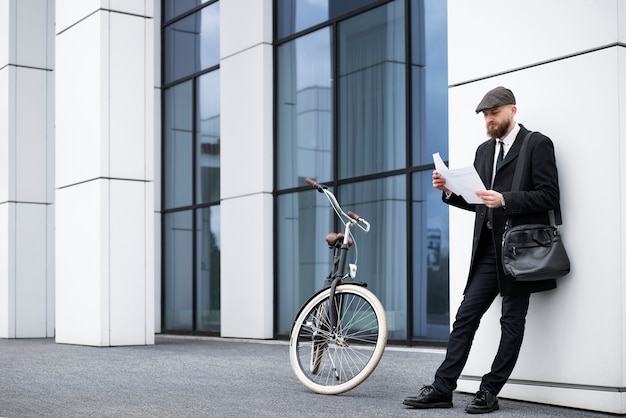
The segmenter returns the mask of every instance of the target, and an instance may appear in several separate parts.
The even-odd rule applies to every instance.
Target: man
[[[517,109],[514,94],[505,87],[497,87],[486,93],[475,112],[483,114],[489,138],[477,148],[474,165],[487,190],[477,192],[484,205],[470,205],[462,197],[451,193],[445,186],[446,180],[435,170],[432,177],[433,187],[443,192],[442,198],[445,203],[476,213],[470,269],[464,295],[452,328],[445,358],[435,375],[433,383],[422,388],[417,396],[406,397],[403,404],[413,408],[451,408],[453,390],[467,360],[474,336],[483,315],[498,295],[502,295],[501,337],[499,346],[490,372],[483,376],[479,390],[465,410],[469,413],[486,413],[499,409],[497,396],[511,374],[517,360],[522,342],[530,294],[556,288],[555,280],[517,282],[504,274],[501,262],[501,242],[507,217],[513,225],[532,223],[550,224],[548,212],[559,208],[559,186],[553,144],[549,138],[537,132],[530,135],[519,191],[510,192],[520,146],[529,131],[514,121]]]

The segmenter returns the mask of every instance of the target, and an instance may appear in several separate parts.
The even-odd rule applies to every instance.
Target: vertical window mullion
[[[198,144],[197,113],[198,104],[197,102],[198,96],[197,92],[198,88],[198,79],[196,76],[192,81],[192,162],[191,166],[192,174],[192,207],[191,211],[192,221],[192,280],[192,330],[197,331],[197,269],[197,218],[196,214],[197,210],[197,153]]]
[[[411,167],[412,161],[412,146],[413,138],[412,115],[413,108],[412,103],[412,45],[411,32],[412,28],[411,23],[411,0],[405,0],[405,67],[406,87],[405,91],[406,111],[406,168]],[[407,329],[406,337],[407,345],[411,343],[413,335],[413,257],[406,257],[407,263],[407,267],[406,283]],[[406,178],[406,205],[407,225],[413,225],[413,212],[412,208],[413,196],[413,174],[409,171],[405,174]],[[413,254],[413,227],[406,227],[407,241],[407,254]]]

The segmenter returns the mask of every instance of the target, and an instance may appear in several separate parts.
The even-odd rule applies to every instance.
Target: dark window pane
[[[197,117],[196,124],[197,130],[196,139],[197,149],[196,153],[198,170],[196,203],[218,202],[220,197],[220,104],[219,71],[215,70],[198,78],[197,107]]]
[[[332,149],[332,85],[330,28],[325,28],[278,47],[278,145],[277,153],[278,187],[285,188],[303,185],[301,178],[310,177],[323,181],[330,178],[333,158]]]
[[[198,209],[197,214],[196,238],[197,252],[197,264],[196,268],[197,280],[197,297],[196,330],[205,331],[220,332],[220,234],[220,206],[213,206],[208,208]]]
[[[387,313],[390,339],[405,339],[407,335],[406,316],[407,304],[407,228],[406,181],[404,175],[340,186],[340,202],[345,211],[352,210],[371,223],[371,230],[367,234],[356,228],[354,237],[358,245],[358,271],[357,280],[366,282],[369,289],[380,299]]]
[[[210,0],[163,0],[164,22],[175,17],[204,3],[208,2]]]
[[[163,216],[164,224],[164,289],[164,319],[163,328],[171,330],[191,330],[193,326],[192,317],[192,279],[193,275],[192,250],[192,218],[191,211],[186,211],[167,214]]]
[[[219,3],[215,3],[191,15],[166,27],[164,35],[164,75],[165,83],[171,82],[219,64]]]
[[[192,201],[192,107],[192,83],[190,81],[168,89],[164,91],[164,111],[163,154],[164,165],[163,174],[164,188],[163,197],[165,209],[190,205]]]
[[[413,82],[413,133],[413,153],[412,162],[414,166],[433,163],[432,154],[439,152],[444,160],[448,160],[448,105],[447,40],[447,7],[445,1],[435,0],[423,0],[423,14],[418,13],[419,9],[415,3],[422,3],[421,1],[413,1],[412,20],[413,28],[424,27],[422,31],[414,29],[412,33],[413,37],[413,64],[412,68]],[[418,45],[422,45],[420,52]]]
[[[387,171],[406,167],[406,81],[403,2],[397,1],[367,12],[341,23],[338,30],[339,50],[339,137],[340,177],[345,178]]]
[[[432,340],[447,340],[449,335],[449,239],[449,213],[448,208],[441,200],[441,192],[432,187],[431,176],[431,170],[415,174],[413,180],[413,260],[414,264],[413,279],[413,332],[414,338]]]
[[[318,0],[314,1],[292,0],[277,0],[276,5],[277,9],[278,31],[277,35],[279,39],[309,28],[326,21],[330,19],[336,18],[373,3],[378,0]]]
[[[324,239],[327,233],[332,230],[332,211],[325,201],[323,196],[312,190],[308,191],[279,196],[277,202],[277,224],[278,278],[278,333],[284,335],[289,333],[295,317],[301,306],[316,292],[322,288],[324,281],[330,270],[330,259],[331,253]]]

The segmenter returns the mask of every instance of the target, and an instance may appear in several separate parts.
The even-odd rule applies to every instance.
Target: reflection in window
[[[190,81],[164,90],[164,123],[163,142],[164,166],[163,170],[164,192],[164,209],[169,208],[187,206],[193,202],[191,193],[192,187],[192,122],[192,84]]]
[[[196,153],[198,173],[196,203],[206,203],[219,201],[220,195],[220,104],[219,71],[217,70],[203,75],[198,78],[196,137],[197,149]]]
[[[404,34],[404,15],[403,2],[396,1],[377,8],[340,23],[338,31],[339,48],[339,127],[340,177],[345,178],[393,170],[406,166],[406,70]]]
[[[413,291],[414,307],[413,316],[413,333],[415,338],[441,340],[447,340],[449,332],[449,241],[449,211],[447,205],[441,201],[441,192],[432,187],[431,171],[414,174],[413,187],[413,229],[414,233],[413,248],[414,271],[413,276]]]
[[[301,179],[307,177],[315,178],[319,180],[329,179],[331,174],[332,157],[332,89],[330,28],[325,28],[278,47],[279,62],[278,67],[278,111],[280,115],[278,129],[278,181],[280,189],[302,185]]]
[[[358,271],[357,280],[365,281],[368,286],[381,301],[387,313],[390,339],[405,339],[407,335],[406,322],[407,324],[406,312],[407,292],[406,288],[407,266],[406,258],[407,244],[406,182],[404,176],[395,176],[377,180],[367,181],[340,186],[340,201],[344,209],[357,213],[371,224],[371,230],[367,234],[356,228],[354,235],[357,242],[358,256]]]
[[[412,17],[413,27],[424,27],[423,31],[413,30],[412,34],[414,47],[412,63],[413,111],[413,166],[432,163],[432,154],[439,152],[444,160],[448,160],[448,127],[447,123],[448,107],[447,38],[447,6],[445,1],[435,0],[413,0]],[[419,7],[419,3],[423,3],[423,7]],[[415,47],[420,44],[420,48]]]
[[[333,213],[324,197],[312,189],[307,191],[279,196],[277,203],[277,227],[279,239],[277,240],[278,262],[278,276],[282,278],[278,287],[280,306],[278,333],[285,335],[289,333],[294,319],[300,307],[316,292],[322,288],[324,281],[330,271],[331,251],[325,241],[326,234],[332,230]]]
[[[200,331],[210,331],[219,332],[220,328],[220,250],[221,246],[220,211],[220,205],[210,207],[197,210],[196,230],[197,256],[196,266],[197,270],[197,288],[196,329]]]
[[[164,264],[165,268],[163,288],[164,300],[164,318],[163,329],[191,330],[193,325],[192,310],[192,293],[193,289],[192,282],[192,272],[193,266],[192,257],[193,253],[192,248],[192,220],[191,211],[169,213],[163,216],[164,226],[163,233],[164,241]]]
[[[201,4],[206,3],[210,0],[163,0],[163,4],[164,20],[166,21],[171,19],[200,5]]]
[[[219,64],[219,33],[220,29],[219,20],[219,3],[214,3],[187,17],[165,27],[164,34],[164,82],[168,83]]]
[[[276,0],[277,17],[278,39],[312,27],[328,20],[336,18],[378,1],[379,0]]]

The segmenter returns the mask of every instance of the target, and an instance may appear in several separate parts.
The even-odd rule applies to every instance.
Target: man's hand
[[[451,194],[450,190],[445,187],[446,179],[442,177],[441,176],[439,172],[435,170],[434,172],[433,170],[432,180],[432,184],[434,188],[442,191],[449,195],[450,194]]]
[[[485,191],[479,191],[475,193],[483,202],[488,208],[498,208],[502,206],[503,196],[502,194],[496,191],[492,190]]]

